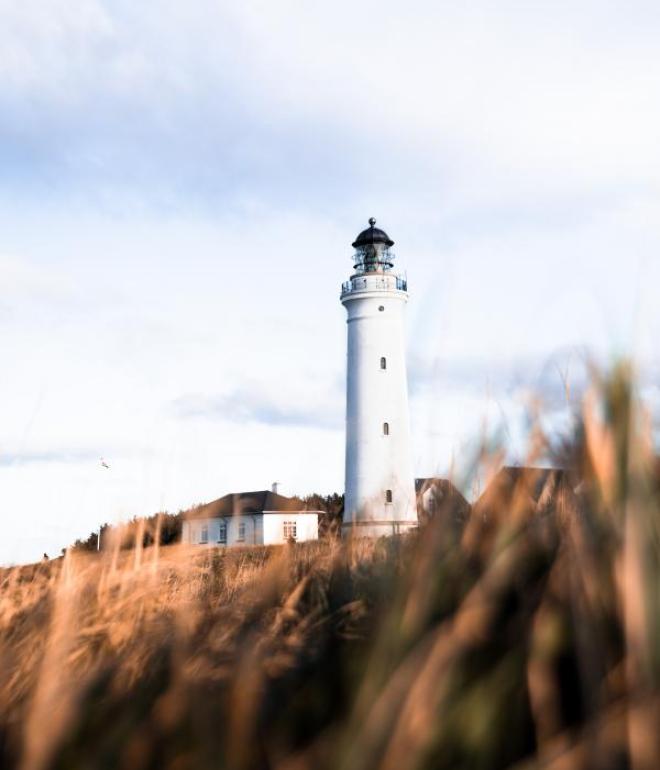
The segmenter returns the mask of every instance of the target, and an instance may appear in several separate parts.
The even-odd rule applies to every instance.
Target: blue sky
[[[285,493],[342,490],[345,323],[337,292],[351,265],[350,243],[372,214],[390,234],[412,290],[407,324],[416,473],[445,473],[468,457],[482,433],[501,436],[513,461],[524,455],[526,417],[539,395],[549,426],[566,424],[562,377],[568,375],[578,400],[586,359],[633,353],[643,366],[643,394],[654,411],[660,402],[656,386],[660,225],[660,12],[653,2],[494,3],[282,2],[100,2],[96,0],[0,0],[0,340],[3,356],[0,450],[0,510],[6,523],[0,562],[20,561],[53,552],[101,522],[212,499],[232,490],[267,487],[277,479]]]

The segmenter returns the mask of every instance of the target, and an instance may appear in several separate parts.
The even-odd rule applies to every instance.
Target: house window
[[[244,542],[245,540],[245,524],[246,523],[242,522],[238,524],[238,536],[237,540],[240,542]]]
[[[385,370],[387,365],[386,359],[385,357],[381,357],[380,362],[380,366],[381,370]]]
[[[392,490],[388,489],[385,494],[386,502],[387,503],[392,503],[393,499],[392,494]]]
[[[208,541],[208,525],[202,525],[201,530],[200,539],[200,543],[204,544],[209,542]]]
[[[226,522],[222,521],[219,525],[218,542],[222,544],[226,544],[227,540],[227,526]]]
[[[384,422],[383,425],[383,435],[388,436],[389,434],[389,424],[388,422]]]
[[[297,536],[297,524],[294,520],[293,522],[289,521],[289,522],[285,521],[283,524],[283,536],[285,541],[291,539],[296,540]]]

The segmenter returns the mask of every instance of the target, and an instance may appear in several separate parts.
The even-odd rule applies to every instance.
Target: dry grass
[[[576,768],[660,768],[658,717],[660,666],[660,501],[656,470],[644,419],[634,400],[629,372],[623,367],[600,389],[598,410],[590,400],[570,451],[570,472],[552,477],[538,495],[535,478],[524,474],[512,485],[499,487],[459,525],[452,510],[441,510],[424,530],[408,539],[345,544],[329,541],[273,549],[187,550],[181,547],[68,555],[64,560],[3,571],[0,604],[0,765],[37,770],[48,768],[274,768],[293,770]]]

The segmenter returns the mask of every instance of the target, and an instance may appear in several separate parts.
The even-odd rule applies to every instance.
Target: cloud
[[[296,489],[342,488],[345,331],[337,288],[350,269],[350,241],[372,213],[397,242],[399,266],[410,269],[410,385],[418,472],[449,460],[488,423],[494,431],[505,422],[516,453],[523,446],[529,405],[539,395],[552,416],[564,411],[566,373],[577,401],[584,381],[582,349],[604,361],[613,350],[628,352],[641,335],[645,357],[656,361],[660,322],[654,288],[660,280],[660,143],[658,8],[653,4],[568,4],[379,2],[312,4],[251,0],[239,3],[109,0],[0,0],[0,233],[0,263],[0,327],[4,354],[2,420],[5,451],[2,507],[27,518],[48,507],[51,521],[67,517],[88,473],[92,490],[68,533],[78,536],[112,515],[190,504],[228,490],[287,478]],[[97,455],[83,450],[97,446],[125,449],[125,477],[97,472]],[[656,388],[644,390],[658,412]]]
[[[89,462],[99,462],[99,454],[90,450],[72,449],[63,449],[65,448],[48,451],[33,451],[0,453],[0,467],[8,467],[20,465],[27,465],[53,463],[75,464]]]
[[[499,218],[511,217],[502,205],[514,201],[528,211],[540,200],[549,208],[608,189],[657,187],[660,153],[656,140],[660,127],[660,107],[651,97],[660,73],[655,34],[660,15],[651,4],[631,9],[611,5],[604,9],[587,2],[544,9],[537,5],[522,9],[517,3],[453,5],[416,2],[403,8],[386,4],[337,2],[325,9],[286,1],[275,4],[254,0],[236,5],[197,0],[187,3],[103,3],[96,0],[5,2],[0,40],[0,152],[6,189],[87,194],[132,212],[150,206],[243,208],[275,196],[283,205],[298,206],[311,199],[347,209],[373,200],[390,201],[392,210],[413,204],[427,220],[440,201],[448,214],[461,218],[465,209],[500,207]]]
[[[419,354],[409,356],[409,377],[412,397],[435,392],[440,397],[445,391],[468,392],[498,399],[517,393],[525,393],[530,400],[536,398],[545,408],[553,409],[566,404],[567,399],[573,402],[580,399],[589,381],[589,364],[597,365],[596,355],[582,348],[560,349],[548,355],[542,354],[525,356],[513,355],[503,358],[491,359],[429,358]]]
[[[25,321],[44,311],[57,309],[69,311],[75,308],[79,309],[86,304],[89,310],[89,302],[85,303],[84,298],[69,277],[50,266],[37,266],[25,258],[14,255],[0,253],[0,307],[6,315],[5,320],[20,318]]]
[[[338,399],[331,399],[327,404],[296,404],[296,399],[275,401],[274,396],[254,392],[238,390],[223,396],[185,395],[175,400],[172,404],[173,413],[180,419],[200,418],[238,423],[259,423],[264,425],[315,428],[338,430],[342,427],[342,415],[338,407]]]

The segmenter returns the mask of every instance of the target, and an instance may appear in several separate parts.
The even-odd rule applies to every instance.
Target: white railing
[[[350,292],[357,291],[384,290],[389,291],[394,290],[407,291],[407,280],[401,276],[393,275],[380,275],[375,274],[354,277],[349,280],[342,283],[342,295]]]

